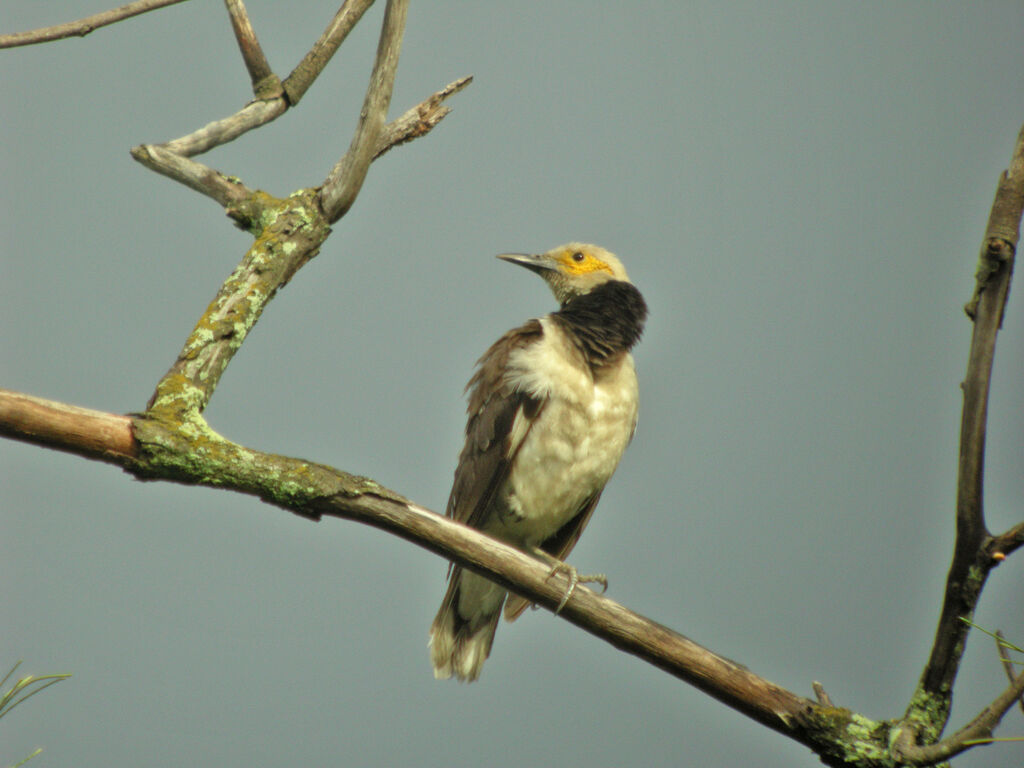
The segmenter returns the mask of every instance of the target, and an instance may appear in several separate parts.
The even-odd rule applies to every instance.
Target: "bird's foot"
[[[573,594],[578,584],[583,583],[591,583],[600,584],[602,594],[608,589],[608,580],[604,574],[580,574],[575,567],[556,558],[539,548],[534,548],[533,554],[550,566],[550,570],[546,578],[549,579],[558,573],[562,573],[566,575],[569,581],[569,585],[554,612],[556,616],[565,606]]]

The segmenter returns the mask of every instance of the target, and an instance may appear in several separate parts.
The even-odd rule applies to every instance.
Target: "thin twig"
[[[214,121],[188,135],[159,145],[168,151],[185,157],[189,157],[204,153],[213,148],[232,141],[247,132],[274,120],[287,110],[287,101],[283,97],[253,101],[231,116]]]
[[[132,157],[150,169],[177,181],[213,199],[225,207],[238,203],[252,194],[252,190],[236,179],[228,177],[221,173],[187,157],[183,157],[156,145],[142,145],[131,150]]]
[[[1000,555],[1004,558],[1024,545],[1024,523],[1019,523],[1009,529],[1005,532],[993,538],[991,550],[994,556],[998,558]]]
[[[821,683],[817,681],[812,681],[812,689],[814,692],[817,700],[819,704],[825,707],[833,707],[833,702]]]
[[[1014,680],[1016,672],[1013,666],[1014,662],[1009,656],[1007,649],[1010,645],[1006,640],[1001,630],[996,630],[994,634],[997,652],[1008,679],[1012,684]],[[1024,711],[1024,696],[1018,698],[1018,702],[1023,713]]]
[[[327,176],[320,194],[320,202],[330,224],[337,221],[348,211],[358,194],[377,149],[377,142],[384,126],[393,88],[401,46],[409,0],[388,0],[384,15],[374,68],[372,72],[355,134],[348,150]]]
[[[187,157],[171,151],[170,147],[182,145],[183,140],[161,145],[140,145],[131,150],[132,157],[147,167],[187,186],[213,199],[225,207],[233,205],[251,194],[252,190],[240,182]],[[374,161],[393,147],[409,142],[430,132],[451,110],[442,103],[450,96],[462,90],[472,81],[472,76],[466,76],[449,84],[386,125],[379,136],[373,157]],[[201,137],[199,131],[187,138],[191,148],[231,135],[224,123],[220,122],[206,127],[206,138]],[[253,102],[252,106],[276,103],[283,105],[283,99],[276,102]]]
[[[281,84],[274,74],[254,31],[246,9],[242,0],[224,0],[237,42],[252,83],[254,93],[259,97],[281,96]]]
[[[300,64],[278,88],[274,81],[254,85],[258,98],[232,115],[216,120],[191,133],[159,145],[174,154],[189,157],[204,153],[218,146],[229,142],[250,131],[274,120],[294,105],[316,79],[347,35],[372,2],[372,0],[352,0],[343,5],[320,38]],[[238,35],[237,19],[232,14],[232,21]],[[245,45],[239,41],[245,57]]]
[[[467,76],[454,81],[435,93],[419,104],[409,109],[398,118],[386,125],[379,136],[373,158],[375,160],[392,148],[424,135],[434,128],[451,110],[442,104],[448,97],[460,91],[473,81],[472,76]]]
[[[355,25],[372,4],[374,0],[346,0],[338,10],[316,43],[284,81],[283,87],[291,106],[297,105],[304,94],[323,70]]]
[[[109,25],[130,17],[167,6],[182,2],[185,0],[136,0],[123,6],[96,14],[79,20],[23,32],[0,35],[0,48],[8,48],[35,44],[75,36],[85,36],[97,28]]]

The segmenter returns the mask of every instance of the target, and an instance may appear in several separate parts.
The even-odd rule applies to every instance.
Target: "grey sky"
[[[960,391],[971,327],[963,314],[989,205],[1024,116],[1024,9],[1019,2],[467,3],[413,2],[391,112],[396,114],[463,74],[476,76],[437,131],[375,162],[360,198],[317,257],[273,302],[223,379],[207,413],[211,426],[240,443],[366,474],[437,511],[444,508],[464,425],[462,390],[475,360],[503,330],[554,308],[542,281],[492,258],[499,251],[541,251],[573,238],[598,243],[619,254],[652,310],[637,356],[642,401],[639,431],[571,561],[610,576],[610,597],[804,695],[820,679],[836,702],[880,719],[901,714],[928,654],[950,554]],[[0,440],[0,667],[25,658],[24,672],[75,674],[0,722],[0,765],[45,748],[31,766],[313,765],[817,766],[810,752],[540,610],[500,628],[481,682],[468,687],[432,680],[426,630],[444,591],[445,563],[405,542],[351,523],[307,521],[227,492],[137,482],[107,466]],[[197,318],[250,243],[212,202],[132,162],[129,147],[177,137],[246,103],[250,91],[221,2],[193,2],[138,18],[78,39],[0,52],[0,386],[103,410],[140,411]],[[296,111],[201,160],[279,196],[319,182],[350,142],[383,12],[373,8]],[[1019,287],[1013,291],[997,355],[985,493],[991,529],[1000,531],[1021,519],[1024,337]],[[286,75],[333,14],[332,2],[247,2],[272,66]],[[1021,554],[994,572],[976,621],[1024,641]],[[970,645],[952,720],[959,727],[1005,686],[990,643],[977,636]],[[66,21],[104,8],[103,2],[4,0],[0,32]],[[1024,745],[979,749],[955,763],[967,768],[1024,764]],[[1001,735],[1024,734],[1020,711],[1010,713]]]

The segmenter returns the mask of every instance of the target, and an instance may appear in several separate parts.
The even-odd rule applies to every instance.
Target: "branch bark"
[[[324,33],[300,64],[282,84],[276,84],[276,76],[266,77],[253,85],[257,98],[232,115],[216,120],[185,136],[157,145],[170,152],[185,157],[192,157],[234,140],[249,131],[271,122],[297,103],[302,94],[311,86],[347,35],[372,3],[372,0],[352,0],[341,7]],[[251,76],[255,65],[257,72],[263,72],[263,65],[249,60],[246,48],[251,47],[255,39],[254,32],[251,38],[246,28],[247,16],[242,20],[242,12],[228,5],[237,39],[241,30],[242,37],[239,42]]]
[[[142,145],[132,148],[131,154],[134,159],[149,168],[211,198],[229,209],[252,195],[253,191],[235,177],[228,176],[186,156],[173,151],[174,143],[159,145]],[[375,160],[393,148],[428,134],[452,110],[444,103],[448,97],[464,89],[474,78],[467,76],[454,81],[409,109],[398,118],[385,126],[379,135],[372,159]],[[220,131],[224,124],[218,123],[206,127],[214,132]],[[223,142],[222,135],[208,139],[215,145]],[[251,105],[266,105],[275,103],[259,101]],[[251,128],[245,127],[237,135]]]
[[[113,463],[121,463],[135,456],[136,447],[131,428],[131,418],[74,406],[0,389],[0,435],[25,442]]]
[[[254,93],[259,97],[282,96],[281,83],[273,72],[258,40],[242,0],[224,0],[237,42],[252,83]]]
[[[388,0],[374,67],[364,101],[355,135],[347,152],[328,174],[320,193],[320,203],[329,222],[334,223],[349,210],[360,190],[371,162],[376,155],[376,147],[384,125],[391,97],[401,46],[409,0]]]
[[[971,626],[961,619],[971,619],[990,571],[1005,559],[1008,542],[997,542],[986,529],[983,508],[983,474],[988,400],[997,334],[1001,326],[1008,297],[1024,201],[1024,127],[1017,138],[1009,168],[1001,175],[981,248],[974,295],[965,308],[974,325],[963,392],[956,514],[956,537],[952,562],[947,578],[943,604],[929,660],[904,718],[913,725],[922,744],[937,743],[950,714],[953,687]]]
[[[181,2],[185,0],[137,0],[128,4],[75,21],[18,33],[0,35],[0,49],[22,46],[52,41],[74,36],[85,36],[98,28],[118,22],[127,18]]]
[[[290,105],[294,106],[298,104],[302,97],[328,63],[357,22],[373,3],[373,0],[347,0],[341,6],[316,43],[284,81],[283,87]]]
[[[1002,632],[998,630],[994,634],[994,638],[996,642],[996,650],[1005,673],[1012,686],[1015,679],[1015,670],[1007,649],[1014,647],[1007,642]],[[1017,700],[1022,712],[1024,712],[1024,696],[1019,696]]]

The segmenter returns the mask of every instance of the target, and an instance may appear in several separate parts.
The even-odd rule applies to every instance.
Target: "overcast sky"
[[[462,389],[476,359],[502,331],[555,308],[538,278],[492,258],[501,251],[540,251],[569,240],[595,241],[620,255],[652,311],[637,357],[642,399],[639,430],[571,562],[609,575],[611,597],[802,695],[819,679],[837,703],[879,719],[902,714],[930,649],[951,553],[960,392],[971,328],[964,314],[989,206],[1024,116],[1024,7],[1018,2],[412,2],[391,114],[396,115],[460,75],[476,76],[438,130],[374,163],[360,198],[318,255],[273,302],[225,375],[206,414],[213,428],[242,444],[363,473],[430,508],[443,511],[464,427]],[[0,722],[0,765],[11,765],[42,745],[31,766],[334,765],[373,766],[818,766],[811,752],[541,610],[501,627],[479,684],[434,681],[426,649],[427,629],[444,592],[445,562],[408,543],[347,521],[309,522],[244,496],[135,480],[108,465],[0,441],[0,668],[24,658],[23,673],[74,673]],[[106,411],[140,411],[200,314],[251,243],[211,201],[141,167],[127,153],[134,144],[171,140],[243,106],[251,92],[221,2],[188,2],[74,39],[0,53],[0,386]],[[200,160],[279,196],[319,183],[350,142],[378,35],[382,6],[373,8],[295,111]],[[1024,491],[1024,315],[1017,286],[997,350],[985,492],[990,528],[998,532],[1021,520]],[[323,30],[334,2],[247,2],[272,67],[285,76]],[[994,571],[976,621],[1024,642],[1024,553]],[[979,634],[970,641],[951,725],[958,728],[1006,686],[990,641]],[[2,0],[2,33],[75,19],[106,7],[101,0]],[[980,748],[955,762],[962,768],[1021,766],[1024,744]],[[1024,717],[1011,711],[1000,735],[1024,735]]]

